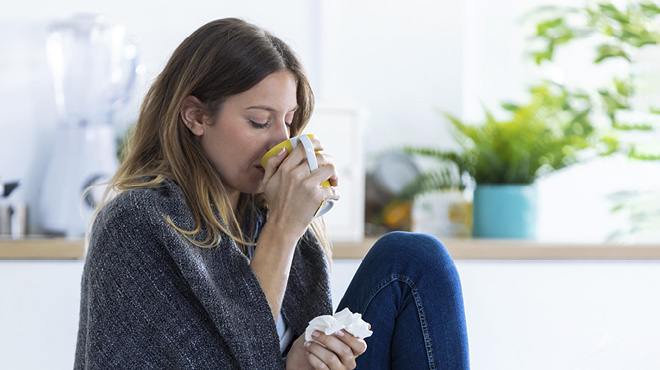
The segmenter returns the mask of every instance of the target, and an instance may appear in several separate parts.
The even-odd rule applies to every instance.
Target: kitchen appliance
[[[17,181],[5,183],[0,182],[0,238],[10,236],[22,236],[21,231],[24,231],[25,221],[19,216],[24,216],[24,212],[25,207],[24,204],[18,205],[12,205],[8,200],[11,193],[19,186],[20,182]],[[22,222],[19,225],[18,222]]]
[[[102,16],[91,14],[78,14],[67,20],[52,23],[48,29],[47,42],[47,56],[54,89],[57,117],[57,123],[53,139],[53,148],[40,194],[39,207],[41,225],[48,232],[64,234],[68,237],[83,237],[88,222],[93,214],[103,188],[95,187],[93,192],[83,192],[90,186],[109,180],[117,168],[116,143],[113,115],[128,99],[135,76],[136,64],[136,47],[131,41],[124,26],[106,23]]]

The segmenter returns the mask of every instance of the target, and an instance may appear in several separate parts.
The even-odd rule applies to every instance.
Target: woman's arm
[[[269,209],[269,216],[260,234],[255,252],[251,262],[251,266],[265,294],[272,311],[274,319],[277,320],[286,288],[294,251],[297,243],[309,226],[320,204],[326,199],[339,199],[339,193],[334,187],[322,188],[321,183],[329,179],[333,185],[337,185],[337,176],[331,157],[322,153],[317,154],[318,169],[311,173],[306,160],[304,148],[301,144],[289,154],[283,151],[268,160],[263,180],[264,192]],[[315,149],[319,151],[324,147],[316,138],[313,142]]]
[[[274,319],[277,321],[286,289],[286,284],[288,280],[294,251],[298,240],[296,236],[279,229],[274,223],[266,222],[263,227],[250,265],[254,273],[258,280],[270,306]]]

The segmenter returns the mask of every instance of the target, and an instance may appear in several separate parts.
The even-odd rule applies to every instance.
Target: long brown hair
[[[115,193],[134,188],[159,186],[165,178],[174,180],[182,189],[197,226],[192,230],[184,230],[169,222],[195,244],[201,247],[216,246],[224,233],[235,240],[244,251],[246,245],[253,244],[246,236],[254,227],[256,215],[250,211],[254,205],[263,211],[266,207],[263,195],[241,194],[237,211],[233,211],[222,181],[180,116],[180,107],[185,98],[191,95],[203,102],[211,115],[217,114],[228,97],[248,90],[272,73],[289,70],[296,79],[298,108],[291,124],[291,136],[298,135],[306,125],[313,111],[314,97],[306,75],[296,55],[283,41],[258,27],[239,19],[227,18],[210,22],[201,27],[184,40],[174,52],[161,74],[156,79],[146,95],[136,124],[122,153],[123,161],[110,183]],[[330,248],[321,223],[315,221],[313,228],[330,258]],[[246,218],[250,225],[246,231],[240,225]],[[192,238],[204,230],[204,239]]]

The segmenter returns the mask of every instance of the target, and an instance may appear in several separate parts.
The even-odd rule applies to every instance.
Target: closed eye
[[[264,129],[269,127],[270,125],[270,123],[269,122],[263,123],[259,123],[252,120],[248,120],[250,123],[252,127],[259,129]]]

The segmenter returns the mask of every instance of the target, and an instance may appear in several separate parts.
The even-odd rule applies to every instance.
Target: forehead
[[[289,111],[293,109],[297,106],[297,96],[296,98],[297,84],[296,79],[292,73],[288,71],[272,73],[250,89],[241,93],[232,96],[227,99],[226,104],[230,104],[240,109],[247,109],[251,107],[267,107],[272,110],[281,111]]]

